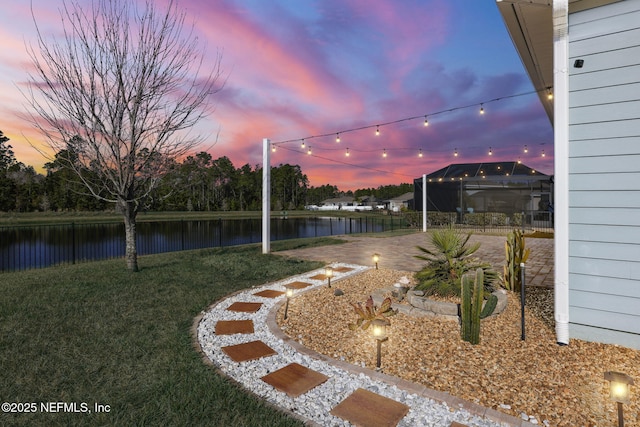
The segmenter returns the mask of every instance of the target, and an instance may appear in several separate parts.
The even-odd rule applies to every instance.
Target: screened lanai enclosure
[[[542,173],[518,162],[493,162],[491,163],[474,163],[452,164],[427,175],[427,200],[428,222],[433,225],[457,224],[475,226],[481,225],[523,227],[535,229],[553,229],[553,177]],[[417,211],[423,210],[423,177],[414,179],[414,206]]]

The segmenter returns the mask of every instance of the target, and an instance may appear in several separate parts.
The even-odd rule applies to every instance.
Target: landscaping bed
[[[458,322],[436,317],[417,317],[400,314],[390,317],[389,338],[382,346],[382,368],[384,372],[542,425],[559,426],[608,426],[617,424],[616,405],[609,399],[608,382],[604,380],[604,372],[610,370],[623,372],[640,381],[640,352],[622,347],[574,340],[567,347],[556,344],[553,317],[553,292],[546,288],[528,288],[525,311],[526,323],[526,341],[521,341],[521,321],[519,296],[508,294],[509,301],[503,314],[482,320],[480,345],[473,345],[461,340]],[[283,320],[283,309],[278,313],[278,322],[286,333],[309,348],[331,357],[375,369],[376,345],[369,330],[349,331],[348,324],[355,321],[356,316],[350,303],[363,302],[378,289],[389,287],[403,276],[411,277],[413,273],[383,269],[373,269],[359,275],[334,283],[332,288],[324,287],[298,295],[290,302],[287,321]],[[632,387],[631,403],[625,406],[626,427],[640,426],[640,408],[637,388]],[[345,293],[341,296],[333,295],[336,287]]]

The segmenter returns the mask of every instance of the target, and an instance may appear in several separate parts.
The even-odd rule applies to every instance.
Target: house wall
[[[570,14],[569,19],[569,327],[571,337],[640,348],[640,0],[628,0]],[[576,58],[585,61],[582,68],[573,67]]]

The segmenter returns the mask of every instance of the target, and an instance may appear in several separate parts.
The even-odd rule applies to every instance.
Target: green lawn
[[[0,226],[35,225],[41,225],[67,223],[90,223],[123,222],[122,215],[111,212],[48,212],[12,213],[0,212]],[[262,218],[262,211],[224,211],[194,212],[169,211],[165,212],[143,212],[137,215],[137,221],[141,222],[150,221],[194,220],[233,219]],[[286,212],[286,217],[290,218],[307,217],[327,217],[358,218],[384,218],[387,222],[389,217],[377,211],[367,212],[325,211],[291,210]],[[271,211],[271,218],[279,218],[285,216],[285,211]],[[394,216],[394,221],[401,221]]]
[[[193,346],[190,330],[194,317],[211,303],[234,291],[318,268],[322,264],[261,254],[258,244],[241,247],[182,252],[140,257],[140,273],[128,273],[122,259],[11,273],[0,274],[0,367],[0,394],[3,402],[37,403],[38,414],[0,414],[0,425],[141,425],[294,426],[302,423],[278,411],[246,392],[205,364]],[[109,405],[109,413],[40,413],[40,402],[85,403],[92,411],[95,403]]]

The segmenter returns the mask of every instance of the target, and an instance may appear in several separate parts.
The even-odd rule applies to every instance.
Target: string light
[[[528,153],[528,148],[526,144],[524,146],[524,153]]]
[[[335,136],[336,143],[341,142],[341,133],[348,132],[353,132],[365,129],[372,129],[375,125],[375,132],[376,136],[380,136],[380,127],[420,118],[424,119],[423,126],[429,126],[428,119],[429,115],[441,114],[469,108],[479,105],[477,103],[429,113],[428,115],[422,115],[395,120],[376,124],[341,130],[323,134],[311,135],[301,139],[301,146],[304,150],[307,145],[306,139]],[[541,90],[531,91],[524,93],[515,94],[489,100],[480,103],[480,114],[484,114],[484,103],[494,102],[504,99],[508,99],[541,92],[543,90],[547,91],[548,95],[552,95],[552,86]],[[341,163],[355,167],[360,167],[367,169],[374,170],[374,169],[360,165],[342,162],[336,159],[324,158],[320,156],[312,154],[311,145],[306,152],[313,157]],[[284,140],[272,143],[272,152],[276,152],[276,146],[279,145],[296,141],[295,138],[290,140]],[[393,148],[393,150],[415,150],[415,148],[406,147],[404,148]],[[423,148],[418,148],[418,157],[423,157]],[[350,157],[350,150],[346,147],[345,157]],[[397,174],[396,172],[379,170],[375,171],[386,173]],[[454,157],[460,156],[456,147],[454,150]],[[383,151],[382,157],[387,157],[386,147]],[[492,147],[489,147],[489,155],[492,155]],[[301,153],[301,151],[293,150],[287,148],[288,150]],[[528,148],[525,144],[525,153],[528,152]],[[545,153],[542,149],[542,157],[545,157]],[[520,158],[518,158],[518,164],[522,163]],[[329,148],[323,148],[326,150],[332,150]],[[365,151],[374,151],[376,150],[363,150]]]
[[[454,150],[454,157],[458,157],[458,152],[456,147]]]
[[[382,126],[390,125],[421,118],[431,116],[453,112],[477,106],[479,103],[475,103],[432,112],[427,115],[422,114],[418,116],[407,117],[383,123],[379,123],[375,125],[368,125],[347,129],[340,130],[339,133],[352,132],[376,127],[376,135],[380,132],[379,128]],[[486,103],[496,102],[502,100],[515,98],[537,93],[548,90],[552,90],[552,87],[547,88],[514,94],[483,101],[480,105],[480,111],[483,115],[484,111],[483,105]],[[334,132],[309,136],[305,138],[307,139],[325,137],[335,135],[337,131],[332,131]],[[296,139],[285,140],[274,142],[274,144],[282,144],[296,141]]]
[[[552,100],[553,98],[553,92],[551,87],[547,88],[547,98],[548,100]]]
[[[272,152],[276,152],[276,146],[272,144],[271,145],[271,150]]]

